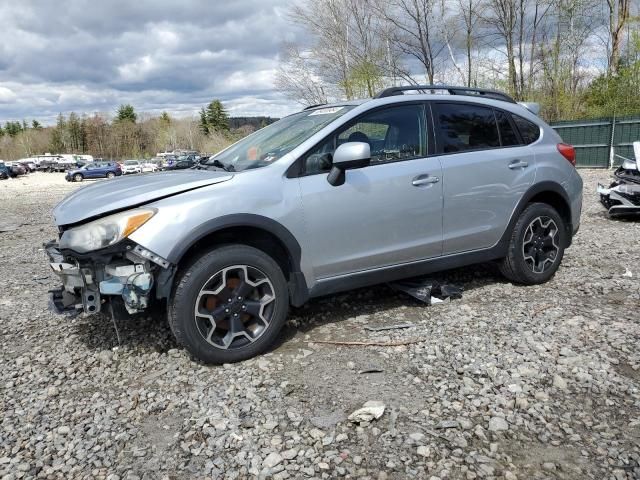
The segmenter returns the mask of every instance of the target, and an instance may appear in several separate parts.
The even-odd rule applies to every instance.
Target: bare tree
[[[620,61],[624,29],[630,18],[630,7],[632,0],[607,0],[607,4],[609,12],[609,24],[610,46],[610,50],[608,62],[608,73],[614,73],[617,71]]]
[[[518,24],[518,5],[521,0],[488,0],[487,6],[488,14],[485,18],[486,23],[494,30],[494,34],[497,36],[499,45],[503,45],[506,54],[507,72],[507,78],[509,89],[516,99],[520,98],[519,84],[516,66],[516,51],[515,47]]]
[[[308,53],[301,52],[297,46],[292,44],[287,44],[283,56],[283,63],[281,63],[276,74],[275,85],[280,90],[288,97],[306,106],[324,103],[327,103],[326,86],[319,77],[315,63]]]
[[[445,45],[437,43],[434,37],[437,30],[434,26],[436,22],[434,16],[435,0],[377,0],[375,11],[383,20],[389,24],[390,39],[401,53],[418,61],[424,70],[425,75],[430,84],[434,84],[436,73],[435,66],[437,58],[441,53]]]
[[[486,4],[483,0],[458,0],[458,7],[462,18],[464,30],[464,48],[466,59],[466,84],[469,88],[472,84],[473,67],[472,64],[472,53],[480,38],[479,28]]]

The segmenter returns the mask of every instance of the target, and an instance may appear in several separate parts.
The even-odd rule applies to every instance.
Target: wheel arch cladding
[[[282,270],[289,284],[291,303],[297,306],[303,304],[308,296],[307,286],[303,276],[300,272],[301,248],[297,240],[289,230],[277,221],[256,214],[233,214],[216,218],[202,224],[182,236],[182,240],[177,242],[167,258],[170,262],[179,267],[187,262],[200,251],[224,244],[242,244],[254,247],[264,252],[275,260]]]

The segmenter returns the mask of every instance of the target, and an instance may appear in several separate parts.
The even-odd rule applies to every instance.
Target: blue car
[[[110,179],[123,174],[120,165],[115,162],[93,162],[85,164],[83,167],[73,170],[67,171],[65,178],[68,181],[80,182],[86,179],[106,178]]]
[[[5,162],[0,161],[0,179],[8,179],[11,175],[10,169],[3,163]]]

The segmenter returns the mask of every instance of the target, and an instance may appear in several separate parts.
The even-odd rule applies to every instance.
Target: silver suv
[[[56,206],[54,213],[60,240],[45,245],[54,271],[61,277],[64,286],[49,295],[57,312],[98,314],[101,310],[142,312],[156,302],[167,307],[169,323],[177,340],[197,358],[208,363],[235,362],[267,350],[284,325],[290,304],[298,307],[313,297],[480,262],[498,261],[503,274],[512,281],[528,285],[544,282],[554,275],[579,226],[583,184],[574,167],[575,151],[536,115],[503,93],[462,87],[419,86],[386,89],[373,99],[310,107],[257,131],[192,169],[102,182],[77,190]]]

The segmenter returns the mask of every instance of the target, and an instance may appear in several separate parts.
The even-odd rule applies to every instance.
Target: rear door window
[[[519,131],[525,145],[527,145],[532,143],[539,139],[540,135],[540,130],[539,126],[532,122],[516,114],[512,114],[512,117]]]
[[[495,148],[500,146],[500,140],[495,116],[492,108],[483,106],[459,103],[443,103],[434,103],[434,111],[436,119],[436,126],[440,140],[442,153],[451,153]]]

